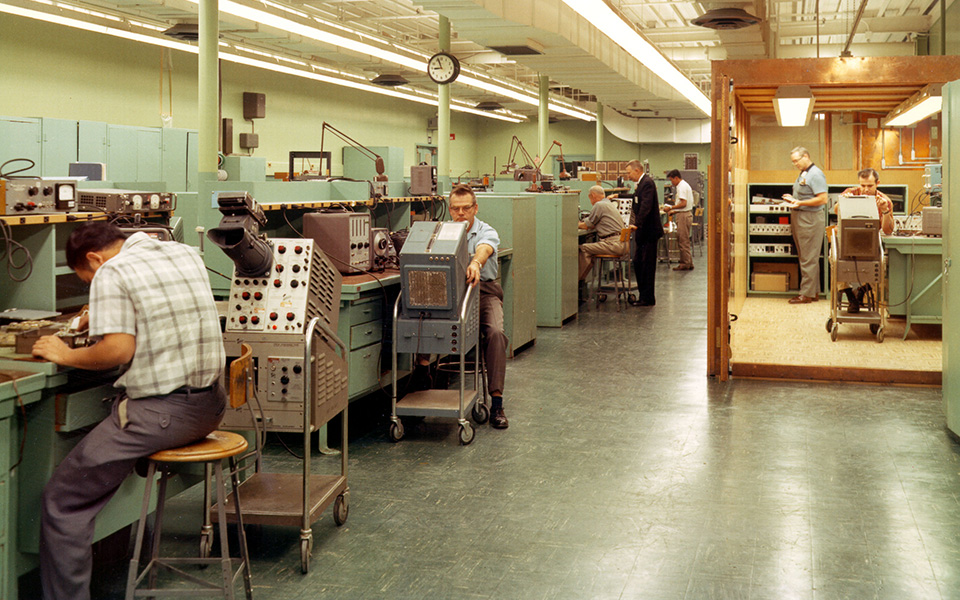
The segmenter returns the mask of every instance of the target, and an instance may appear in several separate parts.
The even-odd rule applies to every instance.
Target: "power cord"
[[[5,260],[8,277],[15,282],[22,282],[26,280],[31,276],[33,268],[33,259],[29,250],[22,244],[13,239],[12,229],[6,221],[0,219],[0,261]],[[21,277],[16,277],[15,272],[26,268],[26,274]],[[18,263],[15,257],[18,252],[23,254],[23,259]]]

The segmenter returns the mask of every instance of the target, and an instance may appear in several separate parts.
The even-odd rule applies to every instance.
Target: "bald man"
[[[620,241],[620,234],[624,226],[623,219],[619,212],[618,205],[612,200],[604,196],[604,190],[599,186],[592,186],[588,192],[588,197],[592,205],[591,213],[577,225],[580,230],[596,230],[600,241],[589,243],[581,244],[579,248],[579,280],[583,282],[592,269],[595,254],[615,254],[620,255],[626,253],[626,244]]]

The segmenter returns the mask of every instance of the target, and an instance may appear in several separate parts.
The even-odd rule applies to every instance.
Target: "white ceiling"
[[[318,29],[365,42],[381,50],[359,52],[221,12],[222,51],[263,58],[279,64],[328,73],[330,69],[369,80],[382,73],[400,73],[410,82],[406,88],[436,92],[436,87],[422,71],[398,65],[384,58],[388,51],[421,60],[438,50],[438,13],[449,18],[453,31],[452,48],[468,72],[518,84],[536,96],[538,74],[548,74],[554,97],[593,112],[597,101],[626,115],[640,117],[705,118],[704,114],[607,36],[558,0],[235,0],[240,3]],[[666,0],[626,0],[610,5],[709,96],[711,61],[728,58],[790,58],[839,56],[847,43],[861,7],[863,12],[849,46],[852,56],[914,55],[916,37],[926,35],[940,12],[939,0],[756,0],[745,2]],[[159,29],[197,19],[197,4],[188,0],[0,0],[0,3],[160,37]],[[718,31],[689,24],[708,9],[738,7],[761,19],[760,24],[733,31]],[[452,97],[472,104],[486,100],[497,100],[509,110],[536,120],[537,107],[455,82]],[[499,45],[526,45],[543,52],[537,55],[507,57],[488,48]],[[552,117],[568,119],[573,117],[551,112]]]

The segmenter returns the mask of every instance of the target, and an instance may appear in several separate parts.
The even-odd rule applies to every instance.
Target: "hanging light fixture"
[[[942,84],[937,83],[928,85],[902,103],[885,117],[882,124],[883,127],[904,127],[912,125],[942,110]]]
[[[814,102],[814,97],[809,86],[802,85],[784,86],[778,88],[773,100],[774,108],[778,124],[783,127],[800,127],[808,124],[812,114]]]

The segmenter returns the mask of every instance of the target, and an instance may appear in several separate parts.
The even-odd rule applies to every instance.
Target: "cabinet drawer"
[[[382,298],[378,297],[367,301],[362,300],[352,304],[349,309],[349,323],[351,326],[372,321],[381,321],[383,314],[383,302]]]
[[[349,353],[348,372],[348,396],[353,397],[357,394],[369,390],[378,386],[379,374],[379,361],[381,350],[381,344],[377,343],[366,347],[355,350]]]
[[[352,326],[350,329],[350,349],[354,350],[382,340],[382,323],[379,321],[372,321]]]

